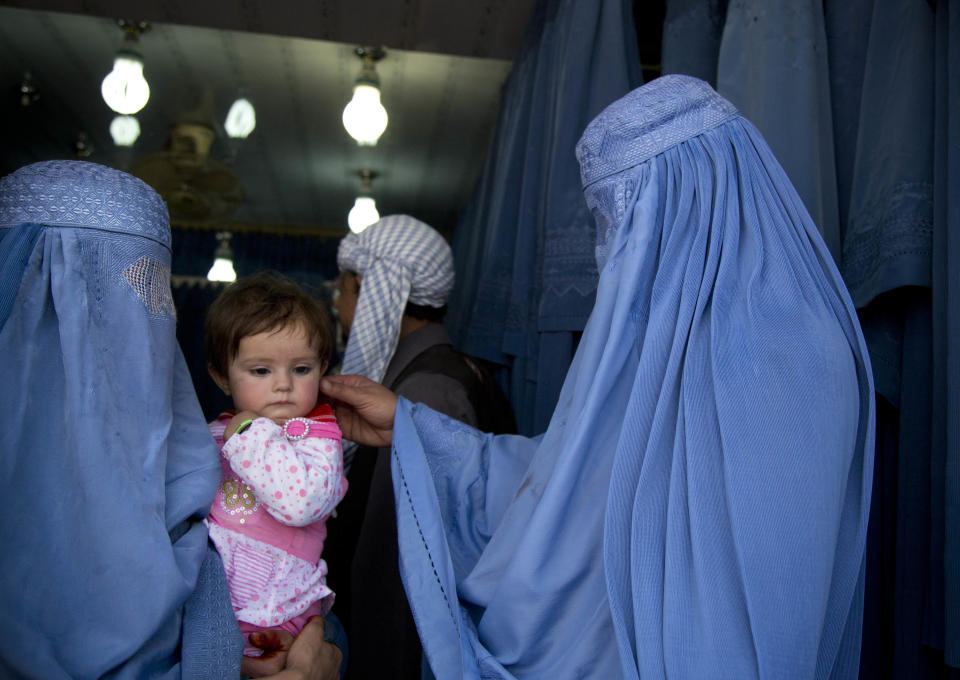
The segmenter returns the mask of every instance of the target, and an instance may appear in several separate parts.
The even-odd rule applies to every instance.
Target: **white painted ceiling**
[[[0,108],[2,143],[0,175],[32,161],[75,157],[77,139],[84,134],[92,152],[86,159],[128,170],[145,157],[162,152],[174,123],[187,110],[196,108],[204,91],[212,97],[212,117],[220,126],[233,99],[242,93],[253,101],[257,112],[257,130],[239,144],[219,133],[210,156],[236,177],[244,199],[220,225],[244,225],[271,230],[304,230],[344,233],[346,215],[361,184],[356,172],[366,167],[378,174],[372,186],[381,214],[407,212],[448,232],[471,194],[483,162],[498,109],[500,90],[520,43],[535,0],[378,0],[374,1],[158,0],[125,3],[115,0],[52,0],[40,2],[0,1]],[[152,98],[138,116],[143,132],[133,149],[115,147],[107,130],[114,115],[100,97],[100,81],[112,66],[113,53],[123,43],[118,18],[150,21],[150,30],[139,41]],[[360,45],[382,45],[388,54],[377,66],[382,85],[382,100],[391,118],[377,147],[360,148],[344,131],[340,118],[361,65],[353,50]],[[29,71],[40,95],[30,106],[20,105],[19,86]]]

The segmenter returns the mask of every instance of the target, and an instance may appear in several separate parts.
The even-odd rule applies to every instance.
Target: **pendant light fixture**
[[[135,48],[140,35],[149,29],[148,22],[133,22],[120,19],[117,23],[124,32],[124,47],[115,53],[113,70],[102,80],[101,91],[104,100],[111,109],[120,115],[131,115],[141,110],[147,103],[150,93],[149,85],[143,75],[143,58]]]
[[[377,47],[357,47],[354,53],[362,59],[362,69],[354,84],[353,97],[343,111],[342,119],[345,129],[361,146],[374,146],[387,127],[388,115],[380,100],[380,82],[375,68],[376,62],[385,56],[384,49]]]
[[[248,99],[241,97],[233,102],[225,120],[224,128],[230,138],[244,139],[256,128],[256,119],[255,110],[252,104]]]
[[[128,147],[133,145],[139,136],[141,131],[139,123],[136,117],[124,115],[118,115],[112,121],[109,128],[110,133],[115,145],[119,146]]]
[[[359,173],[362,180],[362,186],[361,191],[348,215],[348,226],[353,233],[360,233],[369,226],[381,219],[374,200],[371,194],[371,181],[377,174],[369,170],[361,170]]]
[[[230,246],[231,232],[226,231],[215,234],[219,244],[215,252],[214,258],[214,262],[207,274],[207,279],[211,281],[228,282],[232,282],[236,280],[236,273],[233,266],[233,252]]]

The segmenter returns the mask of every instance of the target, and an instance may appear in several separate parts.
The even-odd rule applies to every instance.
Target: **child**
[[[296,635],[311,617],[328,613],[335,594],[326,586],[326,564],[320,557],[326,533],[325,519],[344,495],[347,485],[342,469],[341,434],[329,405],[318,404],[319,382],[326,369],[333,345],[331,325],[325,310],[293,281],[266,271],[237,281],[226,288],[210,307],[205,320],[205,345],[211,378],[233,401],[235,411],[227,411],[209,425],[221,450],[222,480],[207,520],[210,537],[223,559],[235,613],[245,637],[263,628],[278,628]],[[262,651],[248,643],[244,654],[257,657]]]

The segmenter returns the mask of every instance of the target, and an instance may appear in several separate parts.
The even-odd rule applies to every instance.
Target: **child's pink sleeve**
[[[232,435],[224,445],[222,450],[232,469],[254,492],[270,514],[280,522],[293,526],[304,526],[327,516],[342,498],[346,488],[342,464],[342,450],[339,438],[308,437],[298,440],[288,440],[281,427],[266,418],[257,418],[244,433]],[[324,423],[324,427],[331,427],[332,423]]]

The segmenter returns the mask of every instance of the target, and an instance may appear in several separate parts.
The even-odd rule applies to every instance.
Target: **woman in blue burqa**
[[[220,480],[220,462],[175,338],[175,318],[170,289],[170,232],[165,204],[151,188],[128,174],[87,162],[55,161],[28,165],[0,180],[0,354],[3,358],[0,398],[0,494],[3,500],[0,565],[0,678],[240,678],[243,643],[231,607],[221,563],[209,546],[203,520]],[[286,668],[313,670],[331,652],[320,623],[286,658]]]
[[[589,125],[577,147],[586,199],[596,219],[600,276],[595,304],[548,428],[539,438],[486,435],[351,375],[325,379],[321,389],[340,400],[338,419],[350,439],[382,446],[391,439],[402,576],[430,668],[437,678],[854,678],[858,674],[866,535],[873,453],[873,388],[867,352],[849,296],[820,236],[792,186],[757,130],[709,86],[694,78],[667,75],[614,102]]]

